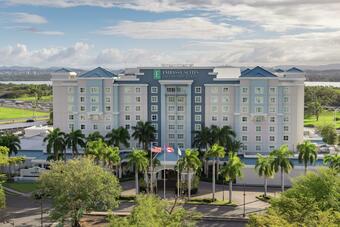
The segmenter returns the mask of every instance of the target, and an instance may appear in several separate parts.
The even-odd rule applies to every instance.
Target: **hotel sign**
[[[199,70],[193,69],[154,69],[153,72],[153,77],[155,80],[166,79],[192,79],[196,77],[199,73]]]

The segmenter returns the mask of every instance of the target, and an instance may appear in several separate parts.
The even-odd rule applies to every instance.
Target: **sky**
[[[192,64],[200,66],[210,66],[225,65],[244,66],[305,65],[340,64],[340,0],[334,0],[0,0],[0,66],[71,67],[88,69],[99,66],[114,69],[142,66],[158,66],[162,64]]]

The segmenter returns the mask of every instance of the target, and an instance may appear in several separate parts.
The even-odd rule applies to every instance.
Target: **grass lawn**
[[[35,101],[35,97],[31,96],[22,96],[24,97],[17,98],[14,100],[25,101]],[[38,101],[41,102],[51,102],[52,100],[52,95],[48,96],[42,96],[40,100]]]
[[[304,122],[304,126],[308,127],[317,126],[321,124],[328,123],[333,123],[334,121],[334,112],[327,111],[323,111],[319,118],[319,122],[318,120],[317,122],[315,116],[309,116],[305,117]],[[340,128],[340,123],[339,119],[336,123],[336,127],[339,128]],[[337,114],[337,118],[340,118],[340,114],[338,111]]]
[[[12,183],[7,182],[2,185],[4,186],[20,192],[25,193],[32,192],[38,189],[38,184],[34,182],[10,182]]]
[[[17,118],[32,118],[33,114],[33,110],[20,109],[14,108],[4,107],[0,107],[0,120],[14,119]],[[49,113],[45,112],[37,112],[36,111],[35,116],[44,116],[48,117],[49,115]]]

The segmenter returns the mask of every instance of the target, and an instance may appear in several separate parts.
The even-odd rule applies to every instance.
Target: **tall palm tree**
[[[199,152],[197,150],[187,149],[185,151],[185,155],[178,160],[177,163],[178,168],[181,173],[185,170],[187,171],[188,189],[188,199],[190,199],[191,193],[191,185],[190,170],[191,170],[195,173],[197,170],[201,168],[201,162],[198,156],[199,156]]]
[[[304,163],[305,173],[306,176],[308,161],[310,164],[314,164],[317,158],[317,153],[318,151],[316,146],[309,141],[305,141],[297,146],[299,153],[298,157],[299,163]]]
[[[329,167],[340,172],[340,155],[338,154],[334,154],[336,155],[326,155],[324,159],[324,163],[328,165],[329,165]]]
[[[122,144],[126,147],[129,147],[129,142],[127,141],[131,138],[130,137],[129,133],[127,129],[123,127],[120,127],[116,129],[112,129],[106,136],[107,140],[108,138],[107,143],[110,145],[112,145],[116,147],[120,147],[120,144]]]
[[[135,169],[135,180],[136,194],[139,194],[139,181],[138,174],[141,172],[146,172],[148,167],[148,161],[146,152],[143,150],[135,150],[129,154],[128,157],[128,161],[129,165],[134,167]]]
[[[0,135],[0,146],[4,146],[8,148],[9,150],[8,156],[9,155],[10,157],[12,153],[17,154],[18,150],[22,149],[21,148],[20,144],[20,140],[18,136],[11,133],[7,133]]]
[[[211,137],[210,144],[216,144],[216,143],[221,146],[230,148],[234,140],[236,135],[235,133],[230,126],[224,126],[221,128],[215,125],[213,125],[210,127]]]
[[[229,153],[228,158],[228,162],[223,166],[221,170],[221,175],[226,179],[224,180],[229,181],[229,203],[233,202],[232,201],[232,184],[238,177],[242,177],[242,173],[241,171],[244,166],[244,164],[237,155],[236,153],[230,152]]]
[[[155,140],[155,136],[154,135],[156,132],[155,128],[152,126],[151,122],[144,122],[140,121],[135,124],[137,125],[132,127],[134,131],[132,135],[134,139],[138,140],[139,143],[142,144],[142,148],[146,151],[148,150],[148,146],[151,142]]]
[[[288,146],[286,145],[282,145],[277,149],[272,151],[270,154],[273,158],[273,160],[272,165],[275,171],[276,172],[280,171],[281,175],[281,185],[282,193],[284,190],[284,173],[289,173],[293,168],[293,164],[289,158],[293,156],[293,152],[289,150]]]
[[[273,157],[271,156],[262,156],[261,154],[257,154],[257,159],[256,163],[255,168],[257,172],[260,177],[264,176],[264,194],[265,198],[267,196],[267,192],[268,178],[269,178],[273,177],[275,173],[274,169],[272,165]]]
[[[105,165],[112,169],[119,164],[121,159],[120,160],[119,149],[118,147],[113,147],[107,146],[105,150],[104,149],[103,160],[105,164]]]
[[[47,153],[51,154],[52,152],[52,159],[55,160],[61,160],[64,153],[64,159],[66,162],[66,148],[65,137],[65,133],[63,132],[58,128],[57,128],[53,130],[49,132],[49,133],[43,140],[43,142],[47,142]]]
[[[206,153],[208,151],[210,146],[211,140],[211,132],[209,127],[202,127],[202,129],[198,131],[194,131],[193,147],[197,148],[200,152],[200,157],[201,159],[204,163],[204,172],[207,176],[208,174],[208,162],[207,158],[202,150],[203,148]]]
[[[102,160],[105,152],[108,148],[107,144],[101,139],[97,139],[99,140],[89,141],[87,142],[85,150],[85,155],[89,156],[94,157],[95,160],[98,165],[99,163],[99,161]]]
[[[84,148],[86,144],[85,141],[85,136],[80,129],[74,131],[72,128],[72,131],[69,133],[65,135],[65,142],[67,146],[67,147],[72,149],[72,155],[73,157],[78,156],[78,146],[81,146],[79,147]]]
[[[218,158],[222,158],[225,156],[225,152],[224,147],[217,144],[214,144],[208,151],[206,154],[207,157],[212,158],[213,158],[213,166],[212,183],[212,199],[215,200],[215,182],[216,178],[215,174],[216,170],[215,171],[216,165],[216,159]]]
[[[86,141],[87,142],[93,141],[97,141],[101,139],[102,140],[104,140],[104,138],[100,133],[99,131],[95,131],[91,133],[87,136]]]

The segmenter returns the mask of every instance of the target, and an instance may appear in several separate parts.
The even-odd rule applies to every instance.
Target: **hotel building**
[[[132,135],[132,127],[139,121],[150,121],[156,129],[156,144],[161,145],[167,144],[174,147],[187,148],[191,147],[195,131],[201,130],[202,127],[214,125],[221,126],[228,125],[232,127],[243,146],[239,152],[247,154],[266,153],[283,144],[287,144],[291,150],[295,150],[296,145],[303,141],[304,89],[305,73],[299,69],[292,68],[286,71],[281,70],[269,71],[260,67],[241,71],[240,68],[222,67],[165,66],[163,67],[143,67],[126,69],[121,73],[116,75],[100,67],[80,75],[65,69],[61,69],[52,74],[53,88],[53,94],[54,128],[59,128],[63,131],[67,132],[73,129],[80,129],[86,134],[94,131],[98,131],[105,135],[113,128],[126,127]],[[139,147],[138,142],[131,139],[130,143],[131,147]]]

